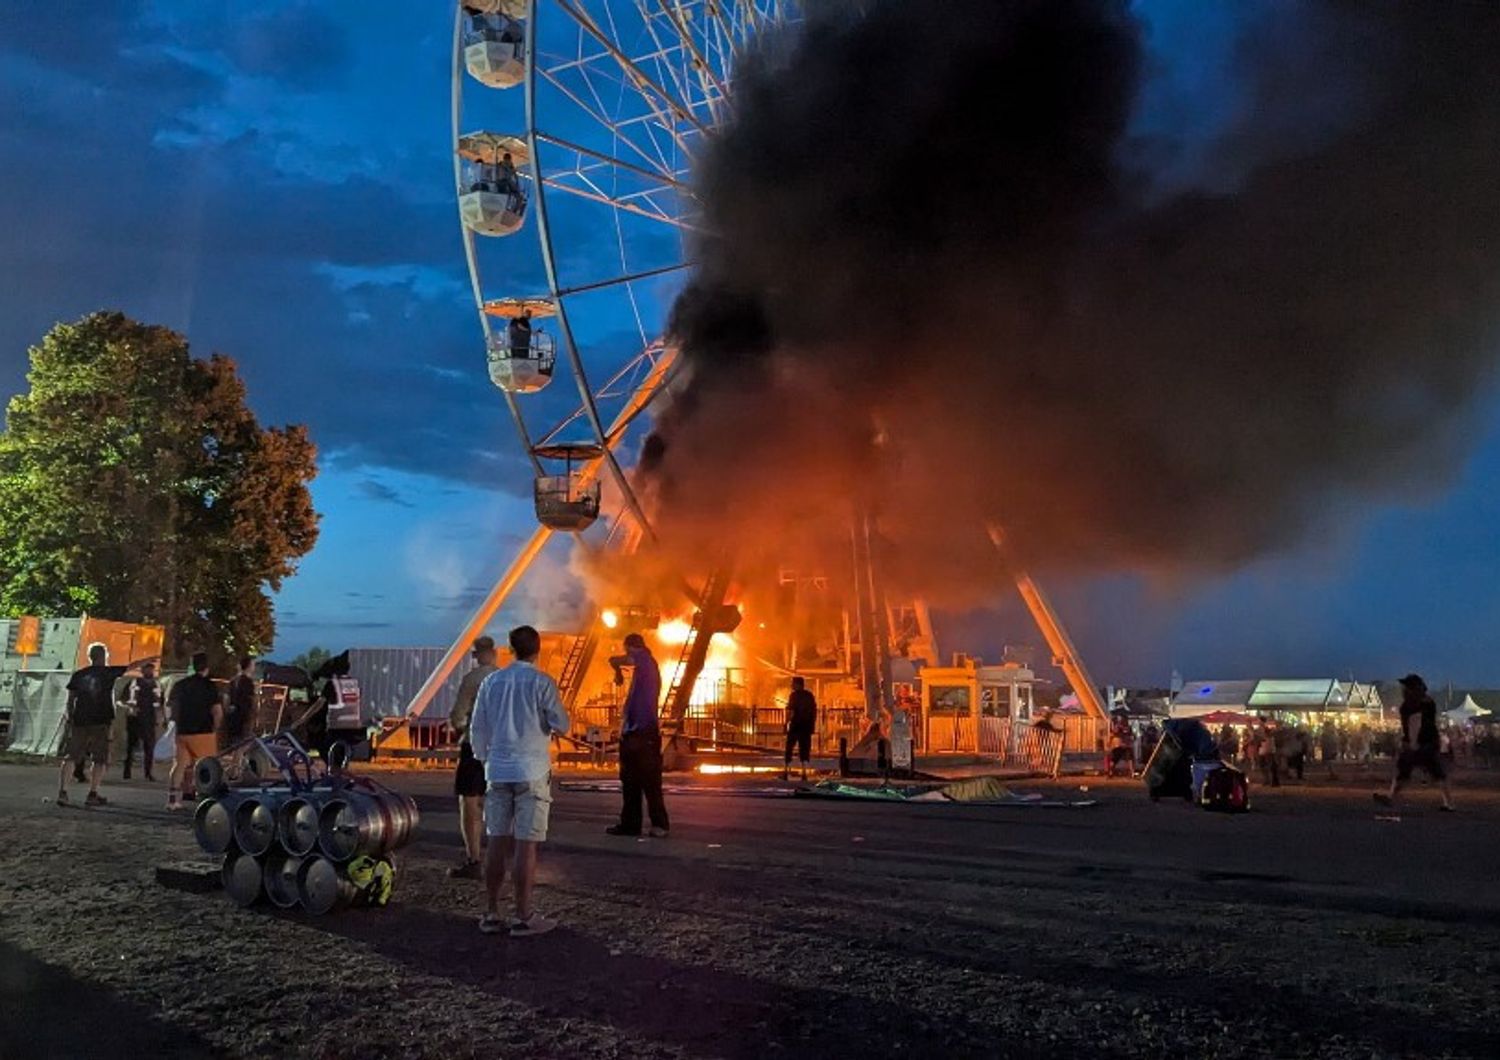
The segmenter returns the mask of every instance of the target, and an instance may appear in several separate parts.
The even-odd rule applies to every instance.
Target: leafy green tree
[[[332,657],[332,652],[320,646],[313,646],[294,658],[290,665],[301,668],[309,673],[313,673],[325,662]]]
[[[317,520],[306,484],[316,475],[315,450],[303,427],[262,428],[245,402],[245,390],[230,357],[195,359],[182,336],[164,327],[143,325],[117,312],[102,312],[53,328],[30,353],[29,392],[12,398],[0,442],[0,611],[58,616],[86,611],[107,618],[165,624],[169,657],[179,660],[199,648],[220,656],[264,651],[275,632],[270,596],[317,541]]]

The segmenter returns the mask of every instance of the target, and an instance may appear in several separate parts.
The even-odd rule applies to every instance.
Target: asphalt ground
[[[0,1056],[910,1056],[1500,1056],[1500,796],[1490,775],[1459,775],[1457,815],[1438,814],[1436,791],[1414,787],[1398,821],[1382,820],[1369,796],[1384,772],[1254,792],[1254,811],[1237,817],[1206,813],[1179,801],[1149,802],[1138,782],[1084,778],[1014,787],[1096,806],[1064,808],[846,802],[788,797],[778,784],[758,778],[701,779],[667,795],[674,829],[665,841],[608,837],[619,795],[559,785],[535,903],[564,926],[540,939],[496,939],[476,932],[480,885],[446,878],[460,851],[449,778],[434,772],[376,774],[416,798],[424,816],[414,843],[402,852],[394,904],[315,918],[233,907],[224,895],[183,893],[155,882],[157,864],[199,860],[186,816],[161,811],[162,785],[112,782],[107,809],[54,807],[55,768],[0,764]]]

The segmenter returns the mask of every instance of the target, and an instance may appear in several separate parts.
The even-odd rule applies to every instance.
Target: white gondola
[[[555,349],[551,335],[534,329],[527,345],[514,344],[507,333],[495,333],[488,337],[488,370],[491,381],[502,390],[513,393],[532,393],[542,390],[551,382],[555,368]]]
[[[601,500],[601,487],[597,476],[591,476],[585,482],[583,470],[574,470],[574,463],[596,459],[603,455],[602,447],[594,443],[560,443],[536,448],[533,452],[539,457],[564,460],[566,466],[562,475],[538,475],[534,481],[534,502],[536,517],[541,524],[554,530],[573,532],[585,530],[598,519]]]
[[[485,12],[466,4],[463,37],[463,51],[465,66],[469,74],[481,83],[494,88],[510,88],[521,84],[525,78],[524,26],[515,17],[501,11]]]
[[[555,368],[555,345],[551,335],[537,327],[535,322],[555,315],[555,305],[548,299],[505,298],[487,301],[482,309],[487,316],[498,320],[488,338],[488,371],[492,382],[502,390],[513,393],[535,393],[550,384]],[[526,320],[530,328],[516,327],[517,320]]]
[[[523,171],[530,158],[525,142],[516,137],[484,132],[461,135],[456,151],[464,163],[460,176],[459,200],[461,215],[466,226],[480,235],[502,236],[511,234],[523,227],[528,200],[524,185],[527,176]]]

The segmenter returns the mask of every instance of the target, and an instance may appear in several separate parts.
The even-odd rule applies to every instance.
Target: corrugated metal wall
[[[351,673],[359,682],[367,714],[371,717],[403,716],[409,702],[430,674],[436,670],[445,653],[443,647],[423,648],[350,648],[349,653]],[[459,683],[472,664],[467,662],[460,665],[439,690],[423,716],[434,720],[448,717]]]

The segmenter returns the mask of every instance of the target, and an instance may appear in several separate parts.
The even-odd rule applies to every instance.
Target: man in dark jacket
[[[224,730],[225,744],[232,745],[246,738],[252,732],[256,713],[256,683],[254,677],[254,659],[248,655],[239,657],[239,672],[228,683],[228,709],[225,716]]]
[[[803,676],[792,677],[792,688],[788,699],[785,753],[783,778],[789,779],[793,748],[797,748],[801,769],[801,778],[806,781],[812,737],[816,728],[817,704],[812,692],[806,689]]]
[[[1401,747],[1397,757],[1396,772],[1388,793],[1376,792],[1373,798],[1382,805],[1394,807],[1397,794],[1410,779],[1414,768],[1421,768],[1439,784],[1442,801],[1440,809],[1447,812],[1454,811],[1447,775],[1440,756],[1440,736],[1437,724],[1437,709],[1424,680],[1414,672],[1399,680],[1404,695],[1400,709],[1401,727]]]
[[[131,778],[132,754],[136,742],[141,745],[145,780],[153,781],[154,749],[156,741],[157,719],[163,705],[161,686],[157,679],[155,662],[142,662],[140,674],[127,684],[122,702],[127,711],[127,740],[123,760],[123,778]]]

